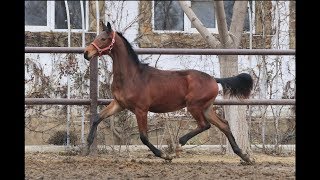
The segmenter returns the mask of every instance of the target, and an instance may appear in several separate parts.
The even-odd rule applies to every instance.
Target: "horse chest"
[[[138,83],[134,83],[132,82],[137,82],[133,80],[131,82],[125,83],[119,83],[114,81],[114,82],[111,87],[113,96],[119,103],[121,106],[125,108],[130,110],[133,109],[140,104],[142,103],[140,102],[146,102],[146,104],[148,104],[147,101],[148,99],[143,95],[141,94],[146,94],[145,89],[137,88],[143,86],[140,84],[139,86]]]
[[[132,101],[130,97],[130,93],[125,91],[126,90],[119,89],[115,89],[117,90],[113,90],[112,93],[114,97],[122,107],[128,108],[132,105]]]
[[[120,90],[113,90],[112,93],[114,97],[119,103],[124,104],[125,104],[126,101],[124,96],[124,92]]]

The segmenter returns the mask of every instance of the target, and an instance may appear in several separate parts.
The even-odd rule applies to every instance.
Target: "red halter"
[[[90,43],[98,50],[99,56],[99,57],[106,51],[108,51],[109,54],[112,49],[115,42],[115,31],[113,31],[113,35],[112,40],[110,45],[102,49],[97,46],[94,42]]]

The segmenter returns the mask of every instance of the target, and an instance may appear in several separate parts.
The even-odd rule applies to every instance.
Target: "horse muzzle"
[[[85,51],[84,53],[84,57],[86,60],[90,60],[90,58],[88,54],[89,54],[88,51]]]

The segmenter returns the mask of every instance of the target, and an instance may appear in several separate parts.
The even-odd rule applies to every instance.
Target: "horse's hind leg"
[[[188,140],[200,133],[210,128],[211,126],[206,120],[204,115],[203,112],[202,108],[199,106],[188,106],[187,109],[197,122],[197,128],[191,131],[180,138],[179,139],[179,144],[182,146],[186,144]]]
[[[90,148],[93,142],[97,129],[97,127],[102,120],[114,114],[123,110],[123,108],[119,105],[117,101],[113,100],[109,105],[104,108],[94,120],[91,125],[89,133],[87,139],[87,147],[86,152],[83,153],[86,155],[88,155],[90,152]]]
[[[225,134],[235,154],[236,154],[240,157],[246,162],[250,164],[252,164],[252,162],[248,156],[247,154],[243,154],[242,151],[237,144],[233,135],[231,131],[229,126],[228,121],[225,120],[219,117],[211,106],[210,106],[204,111],[205,117],[207,120],[207,121],[216,126]]]

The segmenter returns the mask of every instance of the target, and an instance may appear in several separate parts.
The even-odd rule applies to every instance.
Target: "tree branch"
[[[234,35],[233,36],[234,46],[234,48],[238,48],[240,44],[243,31],[244,23],[246,15],[247,9],[247,7],[248,1],[246,0],[242,1],[235,1],[233,9],[233,14],[231,23],[230,28],[230,34]]]
[[[220,41],[222,45],[223,48],[231,48],[232,46],[232,40],[229,35],[226,21],[226,17],[224,7],[224,2],[220,0],[216,0],[212,3],[214,3],[216,15],[218,31],[220,36]]]
[[[221,44],[219,40],[210,33],[207,29],[197,17],[191,8],[186,2],[187,1],[178,1],[180,5],[184,12],[187,16],[191,22],[195,27],[208,44],[213,48],[217,48],[221,47]]]

